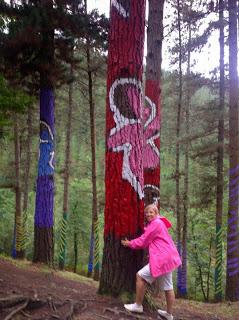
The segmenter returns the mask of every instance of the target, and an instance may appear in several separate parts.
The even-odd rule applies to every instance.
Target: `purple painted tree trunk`
[[[53,89],[42,87],[40,91],[40,137],[39,154],[38,171],[36,195],[35,218],[34,225],[35,229],[34,242],[34,253],[33,262],[41,262],[49,264],[52,264],[53,260],[53,216],[54,194],[54,94]]]

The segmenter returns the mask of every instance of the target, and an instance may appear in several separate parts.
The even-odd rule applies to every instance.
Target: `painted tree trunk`
[[[70,162],[71,150],[71,140],[72,124],[73,102],[73,76],[74,78],[73,70],[73,66],[71,65],[70,73],[71,81],[69,85],[69,94],[68,96],[69,106],[67,114],[68,114],[67,124],[66,141],[65,157],[64,180],[63,205],[63,214],[61,227],[60,248],[59,263],[59,267],[62,271],[63,270],[65,265],[66,249],[66,239],[67,229],[68,207],[68,202],[69,186],[70,166],[71,160]],[[73,52],[73,47],[72,50]]]
[[[223,204],[223,191],[224,183],[223,172],[224,142],[224,102],[225,98],[224,61],[224,0],[219,0],[219,14],[220,36],[219,40],[220,44],[220,81],[219,98],[220,100],[218,112],[219,113],[218,130],[218,137],[217,160],[217,186],[216,209],[216,252],[215,275],[215,299],[217,302],[222,301],[222,237],[222,226]]]
[[[50,15],[53,8],[53,1],[45,0],[41,0],[39,4],[45,15],[45,19],[42,19],[42,30],[41,34],[42,38],[40,55],[42,62],[42,66],[40,72],[40,143],[39,150],[38,173],[36,189],[36,198],[34,228],[34,250],[33,261],[46,263],[52,266],[54,254],[53,231],[54,217],[53,219],[54,197],[54,137],[55,133],[54,104],[54,28],[50,19]]]
[[[91,277],[93,272],[94,256],[94,234],[93,225],[92,223],[91,228],[90,242],[89,251],[88,267],[87,276],[90,277]]]
[[[179,51],[179,89],[178,104],[177,113],[176,136],[176,168],[175,172],[176,192],[176,206],[177,228],[177,248],[181,257],[182,254],[182,244],[181,229],[182,221],[180,206],[180,146],[179,141],[181,125],[181,120],[182,98],[182,45],[181,22],[181,11],[180,2],[181,1],[177,0],[177,14],[178,18],[177,22],[178,26]],[[184,290],[182,286],[182,267],[180,266],[177,270],[177,296],[180,297],[183,293]]]
[[[142,157],[143,145],[143,130],[141,122],[142,112],[142,84],[145,6],[145,0],[124,0],[119,1],[113,0],[111,4],[108,61],[107,95],[106,112],[106,162],[105,185],[106,195],[105,212],[104,245],[102,269],[99,292],[117,295],[124,291],[131,292],[135,291],[135,274],[142,265],[143,252],[122,247],[120,240],[125,237],[132,239],[142,233],[144,220],[143,213],[143,161]]]
[[[143,154],[144,176],[144,201],[146,205],[154,203],[159,205],[160,172],[160,159],[159,155],[160,143],[160,85],[161,71],[162,51],[163,29],[163,12],[164,0],[149,0],[149,13],[148,17],[147,40],[146,76],[145,100],[146,106],[144,109],[144,143]]]
[[[53,215],[54,193],[54,118],[54,94],[52,89],[42,87],[40,91],[40,141],[39,152],[38,173],[36,191],[36,198],[34,228],[35,226],[34,243],[34,253],[33,262],[41,262],[49,264],[52,264],[53,260]]]
[[[229,173],[229,207],[228,218],[227,241],[227,264],[226,287],[226,300],[237,301],[239,300],[239,247],[238,220],[239,198],[239,131],[238,124],[239,126],[238,103],[238,85],[237,62],[237,0],[232,0],[228,2],[229,10],[229,164],[230,168]]]

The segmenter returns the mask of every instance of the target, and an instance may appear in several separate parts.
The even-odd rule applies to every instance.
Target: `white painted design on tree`
[[[160,137],[159,127],[159,123],[158,122],[156,122],[160,120],[156,118],[156,106],[154,102],[148,97],[146,95],[145,99],[148,103],[148,107],[144,109],[144,117],[145,121],[144,126],[144,149],[143,156],[144,164],[144,168],[154,168],[159,164],[160,152],[158,147],[156,145],[154,141]]]
[[[147,120],[144,125],[144,129],[153,121],[156,115],[156,106],[154,102],[152,102],[152,101],[149,97],[145,96],[145,99],[148,103],[151,109],[151,112],[149,118]]]
[[[111,5],[115,7],[119,13],[121,15],[125,18],[129,17],[129,12],[126,11],[124,7],[120,4],[119,4],[117,0],[111,0]]]
[[[123,78],[115,80],[109,91],[109,100],[110,108],[114,115],[113,116],[115,123],[115,127],[111,129],[107,144],[114,152],[118,152],[123,151],[122,178],[128,181],[138,194],[140,199],[144,198],[143,185],[143,177],[142,162],[138,161],[138,157],[142,152],[142,142],[139,133],[141,129],[141,121],[142,89],[141,82],[133,78]],[[128,90],[139,91],[134,95],[134,99],[129,102],[135,102],[135,98],[140,105],[134,105],[130,104],[131,108],[134,112],[136,119],[130,119],[122,115],[114,100],[116,88],[120,85],[124,87],[122,87],[123,92],[127,95]]]
[[[149,189],[157,191],[158,195],[160,191],[159,187],[156,186],[151,184],[147,184],[145,185],[144,186],[144,190],[148,188]],[[158,205],[159,199],[160,201],[160,196],[156,197],[153,197],[153,204]]]

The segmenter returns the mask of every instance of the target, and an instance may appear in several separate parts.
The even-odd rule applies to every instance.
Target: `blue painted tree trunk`
[[[36,191],[36,197],[35,214],[34,225],[35,229],[34,240],[34,254],[33,261],[46,263],[51,265],[53,261],[53,254],[54,250],[53,241],[53,216],[54,194],[54,115],[54,94],[53,89],[43,87],[40,91],[40,137],[39,152],[38,173]]]

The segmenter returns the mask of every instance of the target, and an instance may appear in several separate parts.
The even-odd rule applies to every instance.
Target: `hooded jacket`
[[[170,221],[166,218],[162,216],[158,216],[154,219],[145,227],[144,232],[141,236],[135,239],[130,241],[129,247],[133,249],[140,249],[149,248],[149,262],[151,274],[155,278],[164,274],[172,271],[181,265],[181,260],[176,247],[167,229],[172,226]]]

